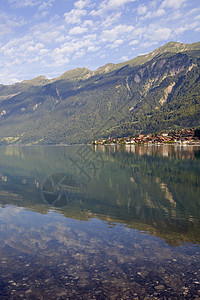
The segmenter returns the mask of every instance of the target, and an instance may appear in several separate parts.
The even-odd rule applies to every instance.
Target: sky
[[[48,78],[54,78],[69,70],[79,67],[84,67],[94,70],[108,63],[118,63],[132,59],[139,55],[148,53],[170,41],[191,43],[200,41],[200,0],[100,0],[94,1],[88,0],[0,0],[0,84],[10,84],[42,75]]]

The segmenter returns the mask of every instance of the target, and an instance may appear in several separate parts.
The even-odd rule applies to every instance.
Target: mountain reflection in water
[[[1,148],[0,155],[0,185],[1,189],[0,200],[1,205],[9,204],[43,213],[47,213],[52,208],[67,217],[79,220],[89,220],[93,217],[110,222],[120,222],[133,228],[148,232],[156,236],[164,238],[168,242],[173,245],[185,242],[200,243],[200,161],[199,156],[200,148],[188,146],[182,147],[170,146],[104,146],[96,147],[84,146],[62,147],[11,147]]]
[[[200,288],[197,283],[200,278],[199,270],[200,217],[200,148],[189,146],[128,146],[65,146],[0,147],[0,154],[0,262],[2,273],[0,277],[0,294],[3,299],[29,299],[30,294],[35,299],[59,299],[83,299],[93,298],[98,299],[128,299],[137,295],[142,299],[145,295],[162,298],[174,296],[190,298],[194,295],[198,296]],[[185,267],[188,275],[181,279]],[[192,282],[187,276],[193,276]],[[124,291],[120,288],[124,285]]]

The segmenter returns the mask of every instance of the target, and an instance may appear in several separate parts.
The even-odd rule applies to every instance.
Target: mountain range
[[[129,61],[118,64],[110,63],[93,71],[86,68],[79,68],[68,71],[56,78],[50,80],[43,76],[10,85],[0,85],[0,144],[59,144],[86,143],[92,140],[110,136],[115,137],[133,135],[140,133],[151,133],[163,130],[186,128],[200,126],[200,42],[189,44],[170,42],[148,54],[139,56]]]

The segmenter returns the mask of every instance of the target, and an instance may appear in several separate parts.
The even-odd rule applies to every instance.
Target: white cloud
[[[167,8],[178,9],[182,7],[187,1],[188,0],[164,0],[162,4],[162,7]]]
[[[164,40],[168,40],[171,37],[172,31],[170,28],[150,28],[149,31],[152,35],[152,39],[155,40],[160,41]]]
[[[1,72],[3,71],[1,71],[0,76],[0,80],[1,84],[7,85],[8,84],[13,84],[19,82],[20,80],[16,78],[16,73],[10,73],[6,71]]]
[[[69,62],[70,61],[68,57],[61,56],[63,57],[57,56],[54,61],[54,63],[53,63],[55,67],[61,67],[59,66],[67,65]]]
[[[31,53],[32,52],[39,52],[37,51],[42,50],[40,49],[44,47],[45,46],[41,43],[36,43],[38,44],[34,44],[28,47],[27,48],[27,52]]]
[[[120,61],[128,61],[129,60],[128,56],[122,56],[120,59]]]
[[[17,67],[19,71],[19,65],[21,70],[25,65],[29,65],[29,66],[34,63],[38,63],[39,64],[43,61],[44,63],[44,57],[48,58],[47,57],[48,52],[44,45],[42,43],[38,43],[36,42],[28,36],[26,36],[26,37],[13,39],[13,40],[4,45],[0,50],[0,54],[3,60],[2,59],[1,69],[4,70],[7,68],[11,69],[9,70],[15,69],[15,73]]]
[[[83,27],[78,26],[76,27],[75,27],[71,29],[70,28],[69,34],[72,35],[78,35],[84,33],[88,31],[88,29]]]
[[[74,59],[83,57],[86,53],[84,52],[86,51],[81,50],[83,51],[76,52],[73,58]]]
[[[3,13],[1,13],[0,16],[0,37],[2,37],[13,33],[16,29],[21,27],[27,23],[24,19],[20,17],[18,18],[12,15],[7,14]]]
[[[40,0],[8,0],[8,3],[12,5],[13,7],[18,8],[27,7],[31,7],[36,6],[42,3],[42,1]]]
[[[118,25],[116,26],[112,29],[108,30],[105,30],[102,32],[101,39],[103,42],[108,41],[113,41],[117,39],[119,35],[120,36],[131,32],[135,29],[134,28],[133,26],[122,25]]]
[[[117,39],[119,40],[115,40],[114,43],[113,42],[110,46],[109,44],[109,48],[113,49],[118,47],[119,45],[123,44],[124,41],[121,39]]]
[[[81,10],[90,3],[90,0],[80,0],[76,2],[75,1],[74,5],[77,9]]]
[[[89,52],[93,52],[98,50],[99,48],[96,44],[96,38],[97,38],[96,34],[88,34],[81,38],[76,38],[72,39],[53,50],[51,54],[51,58],[53,61],[53,65],[60,66],[63,64],[67,64],[68,63],[70,59],[77,59],[85,55]]]
[[[88,26],[92,27],[93,25],[94,27],[94,24],[92,20],[85,20],[83,23],[83,27]]]
[[[39,23],[31,28],[31,33],[30,31],[31,36],[33,36],[35,40],[43,43],[50,44],[54,44],[58,42],[58,41],[62,42],[65,38],[63,34],[65,31],[66,33],[65,26],[57,26],[59,25],[54,23],[56,22],[46,21],[48,22]]]
[[[128,3],[135,2],[135,0],[106,0],[108,1],[103,1],[102,5],[101,5],[103,9],[108,10],[116,9],[117,8],[121,7],[126,4]]]
[[[95,52],[99,50],[100,48],[101,47],[89,46],[87,50],[89,51],[87,52]]]
[[[143,5],[139,5],[139,6],[137,10],[138,14],[140,15],[144,15],[147,11],[147,6]]]
[[[163,8],[159,8],[158,10],[154,11],[150,11],[143,17],[141,17],[141,20],[155,18],[161,17],[161,16],[165,15],[166,12],[165,11]]]
[[[187,30],[185,27],[178,27],[180,28],[176,28],[175,31],[176,34],[179,35],[183,33]]]
[[[139,27],[134,29],[133,35],[138,37],[142,37],[142,36],[145,32],[147,30],[145,26],[143,27]]]
[[[37,33],[37,38],[41,41],[45,43],[49,43],[53,42],[58,39],[59,39],[60,35],[60,31],[54,30],[50,31],[52,30],[45,32],[47,33],[42,33],[41,31]]]
[[[182,22],[180,21],[184,19],[184,15],[182,14],[180,10],[173,10],[170,14],[166,13],[165,23],[166,22],[174,22],[172,21]]]
[[[133,35],[138,37],[139,39],[146,40],[147,43],[158,41],[162,41],[170,39],[173,35],[173,33],[171,29],[167,27],[161,27],[157,24],[156,24],[153,23],[148,26],[140,27],[136,28],[133,32]]]
[[[104,28],[108,28],[112,26],[113,24],[114,23],[119,20],[121,16],[121,12],[117,12],[113,13],[108,16],[107,16],[102,25],[103,25]]]
[[[157,41],[153,41],[153,42],[148,41],[148,42],[141,43],[140,47],[141,45],[141,48],[148,48],[154,46],[155,48],[157,44],[158,46],[158,42]],[[140,55],[145,55],[149,53],[147,53],[140,53]]]
[[[96,15],[100,15],[108,11],[114,10],[119,8],[122,9],[122,7],[126,4],[131,3],[137,1],[135,0],[104,0],[99,6],[98,10],[95,10],[91,11],[91,15],[95,16]]]
[[[190,15],[199,13],[200,9],[200,7],[196,7],[192,9],[185,13],[184,15],[189,16]],[[198,17],[198,16],[197,15],[197,17]]]
[[[175,31],[176,34],[182,34],[186,31],[191,30],[195,30],[196,32],[196,27],[197,29],[200,25],[200,22],[192,22],[194,23],[187,24],[181,27],[176,28]]]
[[[129,45],[134,46],[140,43],[139,42],[138,40],[134,40],[130,42]]]
[[[65,20],[67,23],[72,24],[81,23],[81,21],[82,17],[87,15],[87,11],[85,10],[76,9],[72,9],[69,13],[66,13],[64,14]]]
[[[41,5],[39,6],[39,10],[43,10],[48,8],[52,6],[54,4],[52,3],[56,1],[54,0],[49,0],[45,1],[42,1]]]
[[[39,56],[42,56],[47,54],[48,52],[48,50],[46,49],[41,49],[38,53]]]

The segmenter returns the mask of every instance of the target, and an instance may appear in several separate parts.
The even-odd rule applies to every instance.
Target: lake
[[[194,146],[155,145],[151,146],[88,146],[48,146],[0,147],[0,299],[157,299],[200,299],[200,147]]]

